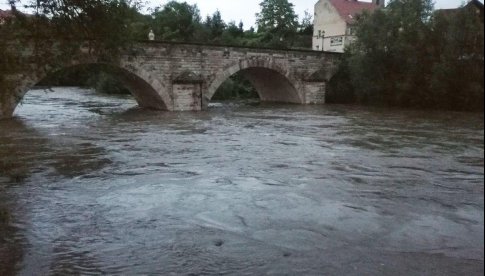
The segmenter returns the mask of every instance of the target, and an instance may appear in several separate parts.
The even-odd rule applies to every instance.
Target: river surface
[[[57,88],[52,92],[34,90],[28,93],[13,120],[0,121],[0,208],[4,214],[0,222],[0,275],[122,274],[181,275],[484,275],[484,119],[482,114],[418,111],[405,111],[347,106],[310,106],[233,103],[212,104],[209,111],[194,113],[174,113],[139,110],[131,97],[107,97],[85,89]]]

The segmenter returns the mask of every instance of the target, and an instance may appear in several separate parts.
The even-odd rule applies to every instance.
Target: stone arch
[[[144,81],[146,85],[150,85],[146,89],[151,88],[156,95],[153,95],[157,105],[151,108],[162,110],[172,110],[173,106],[173,100],[169,93],[169,89],[155,76],[142,68],[132,66],[128,64],[127,66],[123,65],[119,67],[128,72],[133,76],[137,77]],[[137,99],[139,105],[142,107],[150,107],[150,105],[147,101],[143,101],[142,105]]]
[[[208,86],[207,91],[204,95],[205,105],[210,101],[218,89],[228,78],[237,73],[241,73],[244,77],[250,81],[257,91],[261,100],[264,101],[274,102],[297,103],[301,104],[304,103],[304,96],[299,90],[299,84],[294,78],[288,68],[290,67],[275,63],[272,59],[250,59],[248,60],[242,60],[231,66],[218,72],[215,78]]]
[[[61,69],[50,71],[42,71],[27,75],[18,76],[17,85],[11,95],[6,101],[2,107],[0,117],[8,117],[13,114],[17,106],[28,91],[34,86],[49,75],[60,71],[79,66],[98,66],[108,68],[119,77],[120,81],[125,85],[134,97],[140,107],[161,110],[170,110],[171,104],[171,98],[165,86],[157,79],[142,68],[136,68],[132,66],[117,65],[105,63],[93,62],[79,63],[66,66]]]

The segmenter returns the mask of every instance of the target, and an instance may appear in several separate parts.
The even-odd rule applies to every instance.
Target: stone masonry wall
[[[274,73],[274,77],[266,76],[264,90],[281,89],[280,75],[286,78],[292,87],[287,88],[298,94],[287,101],[294,102],[296,97],[299,104],[319,104],[324,103],[325,95],[325,79],[311,79],[315,75],[332,75],[336,68],[339,56],[338,54],[309,51],[293,51],[236,47],[213,46],[190,44],[156,43],[140,43],[135,46],[135,55],[125,56],[126,63],[136,68],[141,68],[159,81],[163,85],[159,92],[166,103],[168,110],[195,110],[188,108],[182,108],[180,101],[175,103],[174,82],[181,83],[180,76],[189,74],[196,77],[201,83],[203,105],[208,103],[220,85],[232,75],[243,70],[248,74],[257,77],[258,73],[256,69],[263,68]],[[187,79],[187,84],[193,83],[194,79]],[[328,72],[323,74],[314,74],[319,71]],[[187,105],[193,105],[193,101],[187,101]],[[275,101],[285,101],[279,97]]]

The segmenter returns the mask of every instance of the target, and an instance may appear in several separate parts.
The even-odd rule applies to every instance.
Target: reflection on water
[[[8,210],[12,221],[0,225],[0,274],[158,274],[317,275],[340,274],[356,275],[401,274],[483,275],[484,243],[484,200],[483,115],[445,112],[399,111],[343,106],[258,105],[242,103],[215,104],[209,111],[197,113],[162,113],[136,109],[132,98],[105,97],[86,90],[61,88],[52,93],[32,90],[16,113],[16,120],[0,121],[0,208]]]

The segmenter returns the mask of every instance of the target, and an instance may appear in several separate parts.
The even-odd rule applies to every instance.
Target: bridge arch
[[[304,103],[304,97],[299,90],[298,82],[292,77],[290,72],[283,66],[275,63],[268,59],[261,60],[257,59],[251,59],[249,60],[242,60],[231,66],[218,72],[213,80],[208,87],[207,92],[204,96],[206,104],[211,100],[220,86],[228,79],[232,76],[238,73],[248,80],[253,85],[262,101],[290,103],[296,103],[300,104]]]
[[[169,110],[171,103],[171,98],[168,93],[166,87],[156,78],[141,68],[103,63],[91,62],[93,63],[82,63],[66,66],[56,70],[37,72],[28,76],[23,76],[21,83],[12,94],[14,94],[10,101],[10,108],[6,112],[12,114],[27,92],[38,83],[49,76],[65,70],[72,69],[83,66],[101,68],[116,76],[121,82],[130,92],[134,97],[140,107],[161,110]]]

